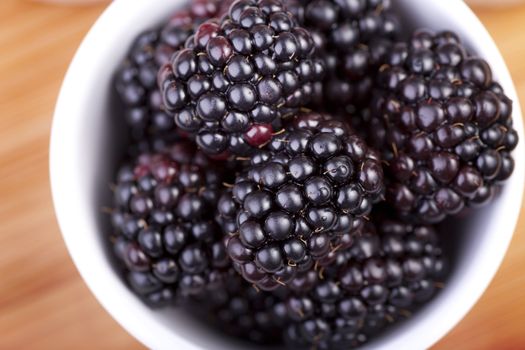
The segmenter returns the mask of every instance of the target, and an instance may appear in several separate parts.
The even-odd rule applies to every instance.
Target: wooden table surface
[[[50,127],[55,100],[67,66],[82,38],[105,6],[99,4],[75,7],[39,4],[26,0],[0,0],[0,349],[142,349],[141,345],[129,335],[107,314],[90,293],[81,279],[67,253],[54,216],[50,193],[48,171],[48,147]],[[525,223],[525,209],[522,214],[514,240],[502,266],[490,287],[476,306],[460,324],[437,345],[434,349],[525,349],[525,343]],[[494,37],[507,61],[522,101],[525,102],[525,6],[506,9],[475,9]]]

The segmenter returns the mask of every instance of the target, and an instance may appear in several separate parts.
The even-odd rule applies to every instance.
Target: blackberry
[[[114,84],[120,101],[122,105],[123,115],[130,128],[133,140],[141,140],[149,135],[159,136],[157,135],[173,132],[175,125],[171,116],[164,111],[161,94],[157,86],[157,75],[159,67],[167,63],[174,52],[183,47],[187,39],[193,34],[195,26],[202,21],[220,15],[225,12],[223,6],[217,1],[211,1],[193,0],[187,8],[177,11],[166,24],[159,28],[145,31],[136,38],[129,53],[117,71]],[[226,1],[222,4],[228,4],[232,1]]]
[[[466,206],[477,206],[490,202],[502,182],[509,178],[513,171],[514,163],[511,153],[518,143],[518,135],[512,126],[512,102],[504,93],[500,85],[494,81],[490,67],[483,59],[470,55],[453,32],[432,33],[427,31],[416,31],[408,42],[399,43],[394,46],[380,70],[377,83],[378,88],[371,106],[370,120],[366,122],[369,128],[369,142],[382,152],[382,156],[388,164],[388,201],[403,214],[421,222],[435,223],[461,211]]]
[[[112,237],[115,254],[123,264],[126,276],[131,288],[147,302],[155,306],[159,306],[174,301],[178,295],[189,295],[202,292],[206,287],[212,287],[222,279],[224,274],[232,267],[224,247],[220,229],[215,222],[213,213],[221,192],[224,175],[214,163],[187,142],[179,141],[163,153],[140,155],[131,164],[120,167],[114,191],[112,221],[115,233]]]
[[[192,306],[192,312],[203,312],[211,322],[225,333],[235,337],[266,345],[275,345],[283,343],[282,332],[288,322],[286,308],[283,302],[286,291],[280,290],[278,294],[258,290],[244,280],[232,269],[225,282],[220,288],[205,293],[197,298],[193,298],[196,304]]]
[[[364,216],[370,212],[373,203],[382,195],[383,185],[382,168],[373,151],[343,123],[316,113],[298,115],[290,126],[252,157],[251,162],[244,175],[238,176],[233,187],[220,198],[218,206],[219,220],[225,232],[230,233],[226,243],[229,255],[244,278],[264,290],[271,290],[289,282],[297,272],[311,269],[313,265],[329,265],[339,251],[350,247],[356,234],[361,230]]]
[[[323,89],[325,102],[322,107],[337,111],[341,107],[352,113],[357,109],[367,105],[370,98],[374,80],[378,68],[382,62],[383,58],[399,35],[400,29],[399,19],[391,10],[390,0],[373,0],[353,1],[331,0],[287,0],[287,4],[296,17],[299,23],[312,33],[316,47],[316,53],[325,61],[326,71]]]
[[[175,54],[170,63],[159,70],[159,84],[167,111],[173,115],[176,125],[182,130],[196,136],[196,143],[208,154],[218,154],[226,151],[239,155],[249,154],[253,149],[270,141],[276,123],[293,111],[309,103],[318,90],[317,86],[324,70],[321,60],[309,58],[315,48],[312,39],[307,31],[297,26],[293,17],[279,0],[239,0],[232,4],[228,14],[219,21],[214,20],[206,22],[199,26],[192,40],[188,40],[185,48]]]
[[[346,263],[335,271],[320,278],[315,272],[307,277],[301,276],[299,284],[290,284],[295,287],[285,303],[291,321],[285,333],[287,341],[293,348],[304,347],[323,349],[346,349],[359,346],[375,335],[389,324],[405,318],[415,311],[416,307],[432,298],[446,273],[446,261],[436,237],[436,230],[431,226],[417,226],[390,219],[375,219],[367,224],[362,235],[357,237],[353,246],[346,253]]]

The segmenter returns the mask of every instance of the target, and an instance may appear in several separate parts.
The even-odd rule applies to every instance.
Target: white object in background
[[[179,310],[153,310],[144,305],[124,284],[112,264],[106,249],[106,236],[101,225],[103,198],[107,194],[116,166],[116,159],[123,145],[118,139],[118,126],[112,113],[112,76],[138,32],[156,25],[181,4],[183,0],[116,0],[108,8],[89,32],[71,64],[60,93],[53,122],[50,155],[51,182],[56,214],[69,251],[84,280],[107,311],[127,330],[149,348],[194,350],[201,349],[245,349],[247,345],[224,337],[201,326]],[[521,111],[516,92],[505,64],[494,42],[477,18],[461,0],[395,0],[396,4],[403,15],[404,23],[413,26],[424,26],[435,30],[450,29],[456,31],[472,50],[488,60],[492,67],[494,75],[514,102],[514,124],[521,140],[513,155],[516,162],[515,171],[496,200],[489,206],[461,221],[465,231],[461,238],[462,245],[447,285],[435,299],[405,322],[368,344],[364,348],[418,350],[430,347],[452,329],[477,301],[490,282],[501,263],[513,234],[520,208],[524,186],[525,162],[525,141]]]
[[[525,1],[523,0],[464,0],[470,5],[478,5],[488,7],[498,7],[516,5],[525,3]]]

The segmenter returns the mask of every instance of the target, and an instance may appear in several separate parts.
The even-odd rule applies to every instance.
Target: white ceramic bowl
[[[114,71],[128,49],[134,37],[141,31],[159,23],[181,4],[182,0],[117,0],[111,4],[86,37],[72,62],[60,92],[53,123],[50,156],[51,183],[56,212],[63,235],[70,253],[83,278],[100,302],[121,325],[146,346],[156,349],[244,349],[246,344],[234,342],[199,326],[178,310],[153,311],[137,299],[122,282],[112,265],[105,243],[106,221],[100,207],[108,205],[109,187],[125,142],[117,136],[124,127],[116,117],[111,81]],[[496,77],[514,103],[514,119],[521,141],[514,154],[516,169],[497,200],[491,205],[461,221],[461,230],[447,234],[456,242],[456,254],[452,273],[445,289],[429,304],[404,323],[370,343],[366,347],[377,349],[420,349],[429,347],[451,330],[476,302],[491,281],[503,258],[512,236],[519,213],[524,185],[525,138],[523,134],[522,116],[516,92],[504,62],[493,41],[483,26],[463,2],[458,0],[397,0],[398,9],[403,16],[405,26],[423,26],[434,30],[449,29],[458,32],[470,48],[489,61]]]

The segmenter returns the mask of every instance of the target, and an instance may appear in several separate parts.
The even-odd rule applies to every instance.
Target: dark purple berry
[[[370,212],[373,203],[381,197],[383,190],[383,175],[381,166],[375,154],[347,125],[328,116],[311,113],[294,117],[287,128],[251,157],[251,163],[245,170],[244,174],[238,176],[231,190],[223,195],[217,208],[219,215],[218,220],[225,231],[231,235],[227,240],[228,253],[245,278],[263,290],[274,289],[281,284],[285,284],[300,271],[308,271],[315,264],[323,266],[331,264],[337,257],[336,251],[349,248],[353,242],[352,237],[360,233],[362,217]]]
[[[124,165],[119,173],[115,190],[114,211],[112,215],[116,238],[115,245],[117,256],[125,265],[128,271],[139,272],[143,274],[130,274],[130,286],[147,302],[157,306],[172,302],[177,295],[201,293],[211,281],[219,279],[231,265],[227,257],[220,228],[214,221],[215,211],[222,189],[222,182],[226,180],[223,169],[200,153],[190,143],[179,141],[161,153],[143,154],[134,159],[131,166]],[[226,204],[221,202],[224,209]]]
[[[294,17],[284,7],[280,0],[249,2],[238,0],[230,9],[228,14],[220,19],[207,21],[197,28],[193,39],[159,72],[158,81],[165,109],[173,118],[178,127],[195,136],[199,147],[209,154],[219,154],[227,151],[237,155],[246,156],[270,141],[273,135],[273,125],[280,123],[283,118],[320,98],[321,91],[312,87],[321,82],[324,71],[324,63],[322,59],[312,55],[314,44],[309,32],[299,28]],[[142,91],[136,88],[131,95],[135,99],[142,99]],[[143,120],[142,115],[137,113],[136,120]],[[211,11],[198,11],[206,14]]]
[[[372,216],[372,220],[366,224],[362,234],[356,237],[352,248],[339,252],[339,262],[327,268],[322,275],[313,271],[300,274],[290,282],[291,292],[284,302],[289,320],[285,336],[288,345],[294,348],[346,349],[362,345],[370,337],[374,336],[391,323],[401,321],[409,313],[415,312],[418,306],[432,298],[445,275],[445,265],[435,229],[430,226],[417,226],[379,216]]]
[[[490,201],[502,181],[510,176],[512,167],[504,168],[504,159],[511,160],[510,154],[518,140],[512,125],[510,102],[499,85],[493,82],[490,66],[483,60],[470,55],[453,33],[447,32],[435,34],[424,31],[416,31],[409,42],[396,44],[395,49],[386,56],[386,63],[381,67],[377,81],[378,85],[368,113],[364,115],[362,123],[368,131],[368,141],[379,150],[388,166],[387,201],[403,215],[415,221],[436,223],[451,215],[457,214],[466,206],[479,206]]]

